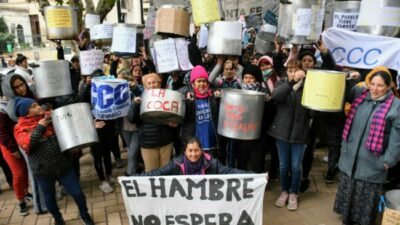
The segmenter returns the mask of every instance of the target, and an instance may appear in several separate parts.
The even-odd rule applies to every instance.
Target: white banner
[[[102,50],[89,50],[85,51],[80,51],[79,55],[80,67],[82,76],[83,75],[90,75],[97,69],[102,69],[103,66],[104,54]]]
[[[322,37],[326,46],[331,52],[337,64],[350,67],[370,69],[379,66],[384,66],[396,70],[400,70],[400,39],[353,32],[347,30],[335,28],[331,28],[323,32]]]
[[[149,224],[157,225],[178,224],[194,225],[209,224],[219,225],[236,224],[262,225],[263,202],[266,183],[267,185],[266,174],[234,174],[230,175],[179,176],[135,177],[118,177],[130,225]]]
[[[93,78],[91,84],[91,94],[92,112],[96,119],[107,120],[115,119],[117,118],[127,116],[131,101],[128,82],[126,80],[118,79],[108,79],[104,77]]]

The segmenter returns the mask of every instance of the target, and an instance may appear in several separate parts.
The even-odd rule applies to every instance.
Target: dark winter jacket
[[[0,144],[5,147],[7,151],[9,151],[13,153],[19,151],[18,146],[16,143],[13,133],[14,133],[14,127],[16,123],[9,118],[6,111],[7,103],[2,101],[1,103],[0,101]]]
[[[294,81],[290,81],[283,79],[278,82],[277,85],[272,94],[272,100],[276,103],[277,107],[276,115],[268,132],[271,136],[289,143],[307,143],[308,141],[310,125],[311,114],[311,110],[306,108],[301,105],[301,100],[303,91],[303,87],[301,87],[296,91],[293,90]]]
[[[212,159],[211,156],[206,153],[203,153],[204,160],[203,161],[203,166],[204,170],[203,174],[207,175],[214,174],[240,174],[253,173],[246,171],[237,169],[225,166],[216,159]],[[185,167],[183,162],[185,155],[181,155],[176,157],[172,160],[164,167],[140,174],[140,176],[153,176],[174,175],[185,175]]]

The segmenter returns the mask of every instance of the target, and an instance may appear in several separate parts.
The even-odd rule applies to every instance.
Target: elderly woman
[[[167,165],[159,169],[154,170],[150,172],[140,174],[143,176],[150,176],[173,175],[194,175],[217,174],[227,174],[250,173],[245,171],[225,166],[220,162],[216,159],[212,158],[209,154],[203,151],[202,146],[198,138],[194,137],[191,137],[187,139],[186,145],[184,149],[184,154],[176,157]]]
[[[165,166],[171,159],[173,147],[173,142],[175,138],[175,128],[179,125],[169,121],[167,124],[163,125],[156,124],[148,121],[144,121],[140,119],[140,111],[141,97],[135,97],[134,102],[129,109],[128,118],[129,121],[138,125],[139,129],[139,142],[146,172]],[[150,73],[142,77],[143,84],[145,90],[156,89],[161,88],[162,79],[158,74]]]
[[[334,211],[343,216],[343,224],[348,225],[354,224],[367,225],[371,225],[375,223],[379,196],[382,190],[382,185],[386,180],[387,174],[387,170],[395,165],[400,159],[400,119],[399,115],[400,107],[400,101],[396,98],[390,90],[391,76],[387,68],[383,67],[378,67],[370,72],[368,88],[354,87],[350,93],[346,96],[348,101],[353,103],[347,117],[342,137],[341,155],[339,160],[340,180],[334,207]]]

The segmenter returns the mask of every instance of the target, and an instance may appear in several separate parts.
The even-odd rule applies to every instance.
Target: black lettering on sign
[[[224,181],[220,179],[209,179],[209,200],[213,201],[217,201],[223,199],[224,197],[224,193],[221,191],[220,190],[224,185]]]
[[[191,225],[201,225],[203,222],[203,217],[199,214],[190,214],[191,220]]]
[[[243,210],[238,222],[237,225],[254,225],[254,221],[253,223],[252,219],[248,213],[244,210]]]
[[[148,217],[147,215],[144,221],[144,225],[161,225],[161,221],[160,220],[157,216],[153,215],[149,215]]]
[[[207,199],[206,192],[206,183],[207,179],[205,179],[205,178],[201,180],[197,183],[196,183],[192,180],[188,178],[186,180],[188,184],[188,193],[186,198],[189,200],[192,200],[193,198],[192,194],[193,190],[193,189],[197,189],[200,188],[201,192],[200,200],[205,200]]]
[[[170,215],[168,215],[164,218],[166,218],[166,225],[171,225],[175,224],[173,218],[174,220],[174,216]]]
[[[185,221],[189,218],[188,217],[187,215],[179,215],[177,216],[176,217],[176,222],[181,225],[191,225]]]
[[[248,183],[252,182],[253,180],[254,182],[254,178],[247,178],[243,180],[243,197],[244,199],[248,199],[253,198],[253,195],[252,194],[254,190],[250,188],[248,188]]]
[[[158,186],[155,182],[156,179],[154,178],[149,178],[149,179],[151,183],[151,187],[152,195],[151,195],[154,199],[154,197],[158,197],[158,195],[156,193],[157,190],[160,190],[160,196],[161,198],[165,198],[167,197],[166,193],[165,184],[165,178],[160,178],[158,179],[160,183]]]
[[[215,219],[216,215],[214,214],[206,214],[204,215],[205,225],[218,225],[215,223]]]
[[[228,213],[221,213],[219,216],[219,225],[230,225],[232,220],[232,215]]]
[[[228,201],[232,201],[232,196],[234,195],[237,201],[239,201],[241,200],[240,196],[238,192],[238,190],[240,187],[240,180],[238,179],[229,179],[227,180],[228,182],[227,191],[226,196],[227,194],[226,200]]]
[[[186,194],[184,189],[176,178],[173,178],[171,182],[170,190],[169,195],[169,197],[175,197],[175,193],[177,192],[179,193],[181,197],[186,197]]]

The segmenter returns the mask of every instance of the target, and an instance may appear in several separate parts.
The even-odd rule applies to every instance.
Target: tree
[[[14,35],[9,33],[9,30],[5,21],[3,17],[0,17],[0,53],[2,53],[6,51],[6,47],[8,43],[14,43],[15,36]]]

